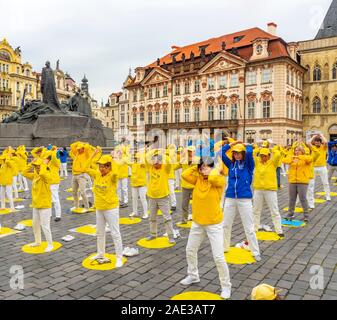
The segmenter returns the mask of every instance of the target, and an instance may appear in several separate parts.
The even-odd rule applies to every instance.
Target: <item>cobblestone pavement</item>
[[[70,184],[71,178],[67,178],[60,186],[63,215],[62,221],[57,223],[52,220],[53,241],[62,242],[61,238],[68,234],[75,236],[75,240],[64,244],[61,249],[50,254],[34,255],[23,253],[20,248],[25,244],[33,242],[32,229],[28,228],[21,233],[0,238],[0,299],[146,299],[168,299],[177,294],[187,291],[207,291],[220,294],[218,275],[212,257],[208,239],[204,243],[199,252],[199,269],[201,282],[186,289],[178,283],[186,274],[187,265],[185,255],[185,249],[189,230],[179,229],[182,237],[173,248],[161,250],[150,250],[139,247],[140,255],[130,258],[125,266],[117,270],[107,271],[98,271],[88,270],[82,267],[82,261],[96,251],[96,239],[92,236],[68,232],[73,228],[95,223],[95,213],[80,215],[66,213],[73,203],[65,199],[71,195],[64,191]],[[337,299],[337,274],[336,270],[337,254],[337,216],[336,211],[337,197],[331,201],[320,205],[312,212],[310,224],[304,228],[296,229],[285,229],[286,240],[275,242],[260,242],[263,261],[250,265],[229,265],[232,284],[232,299],[237,300],[248,299],[253,286],[264,282],[282,289],[282,294],[287,299]],[[122,225],[121,230],[124,246],[137,247],[136,242],[148,234],[148,221],[135,225]],[[13,228],[20,220],[31,219],[30,198],[24,202],[26,209],[18,213],[1,216],[3,226]],[[24,271],[24,290],[10,290],[10,268],[15,265],[22,266]],[[310,288],[310,279],[315,275],[310,273],[311,268],[317,265],[322,266],[324,271],[324,290],[314,290]],[[244,239],[243,228],[238,214],[233,230],[232,242],[234,244]],[[287,187],[279,192],[280,210],[287,206]],[[272,226],[270,214],[264,210],[262,223]],[[107,233],[107,252],[113,252],[111,235]],[[131,206],[121,210],[121,216],[127,216],[131,210]],[[179,221],[179,210],[173,215],[174,221]],[[179,209],[181,194],[177,194]],[[337,187],[333,185],[332,190],[337,192]],[[322,187],[318,185],[319,192]]]

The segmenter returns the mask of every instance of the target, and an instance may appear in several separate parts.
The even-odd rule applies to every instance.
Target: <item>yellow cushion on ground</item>
[[[15,203],[26,201],[25,200],[21,198],[12,199],[14,200],[14,204]],[[5,202],[8,203],[9,203],[9,201],[7,198]]]
[[[175,190],[175,193],[182,193],[182,191],[180,190]]]
[[[303,209],[304,208],[296,207],[295,209],[295,213],[303,213],[304,212]],[[289,208],[287,207],[283,209],[283,211],[288,212],[289,210]]]
[[[323,196],[327,195],[326,194],[325,192],[317,192],[316,195]],[[332,197],[337,197],[337,193],[335,192],[331,192],[330,195]]]
[[[317,204],[325,203],[327,201],[323,199],[314,199],[314,203]]]
[[[176,244],[170,244],[168,238],[166,237],[159,237],[157,238],[149,241],[145,238],[139,240],[137,243],[140,246],[149,249],[162,249],[172,247]]]
[[[31,220],[24,220],[18,223],[21,224],[27,227],[32,227],[32,225],[33,221]]]
[[[116,261],[116,255],[109,254],[105,254],[104,257],[111,260],[111,262],[110,263],[100,264],[96,261],[90,260],[90,258],[96,255],[96,253],[91,255],[82,262],[82,266],[87,269],[93,270],[97,270],[106,271],[115,269]],[[124,256],[123,258],[123,262],[124,264],[128,261],[127,260]]]
[[[257,239],[260,241],[277,241],[281,240],[277,233],[273,232],[270,232],[260,231],[256,233]]]
[[[11,235],[18,233],[18,231],[8,228],[4,227],[1,227],[0,230],[0,238]]]
[[[228,253],[225,253],[225,259],[228,264],[235,264],[239,265],[250,264],[257,262],[256,261],[253,256],[251,252],[244,249],[231,247]]]
[[[177,223],[176,225],[181,228],[190,229],[192,226],[192,221],[188,221],[187,224],[185,224]]]
[[[96,228],[92,225],[86,225],[75,229],[74,231],[82,234],[91,235],[96,235]]]
[[[72,197],[67,197],[66,200],[69,201],[74,201],[74,198]],[[82,197],[79,197],[79,201],[83,200],[82,199]]]
[[[47,247],[47,242],[42,242],[40,246],[38,247],[32,247],[30,246],[31,244],[24,245],[22,248],[22,251],[29,254],[44,254]],[[53,250],[51,251],[55,251],[61,248],[62,246],[62,244],[57,242],[53,242]]]
[[[132,225],[137,224],[143,221],[142,220],[141,218],[130,218],[124,217],[119,219],[119,224],[124,225]]]
[[[163,215],[161,210],[158,210],[157,214],[159,215],[157,216],[162,216]],[[172,214],[172,210],[170,210],[170,214]],[[150,215],[150,211],[148,211],[149,213]]]
[[[82,214],[90,212],[89,209],[83,208],[77,208],[73,207],[72,209],[71,207],[71,212],[78,214]]]
[[[73,190],[72,188],[69,188],[65,190],[65,191],[70,193],[74,191]]]
[[[11,213],[12,212],[11,209],[7,208],[5,209],[0,209],[0,215],[6,215]]]
[[[177,295],[171,298],[171,300],[224,300],[218,295],[213,293],[205,292],[199,291],[201,292],[185,292]]]

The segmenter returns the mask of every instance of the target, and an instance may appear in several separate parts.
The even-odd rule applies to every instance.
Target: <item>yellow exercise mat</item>
[[[190,229],[192,226],[192,221],[188,221],[187,224],[185,224],[177,223],[176,225],[181,228]]]
[[[24,199],[20,198],[15,198],[17,199],[13,199],[14,203],[15,203],[26,201]],[[9,203],[9,201],[7,198],[5,202],[8,203]]]
[[[1,227],[0,230],[0,238],[11,235],[18,233],[20,233],[16,230],[15,230],[8,228],[5,227]]]
[[[163,249],[172,247],[176,244],[171,244],[169,243],[169,239],[166,237],[159,237],[157,238],[149,241],[145,238],[139,240],[137,243],[140,246],[149,249]]]
[[[22,251],[29,254],[42,254],[46,253],[45,250],[46,249],[48,245],[47,242],[42,242],[40,246],[36,247],[32,247],[30,246],[31,244],[24,245],[22,248]],[[61,248],[62,246],[62,244],[58,242],[53,242],[53,250],[51,251],[55,251]]]
[[[228,253],[225,253],[225,259],[228,264],[235,264],[239,265],[250,264],[257,262],[256,261],[253,256],[251,252],[244,249],[231,247]]]
[[[277,233],[273,232],[258,231],[256,234],[258,240],[261,241],[277,241],[281,240],[281,239]]]
[[[317,204],[321,204],[326,202],[326,200],[322,199],[314,199],[314,203]]]
[[[195,291],[197,292],[185,292],[172,297],[170,300],[224,300],[218,295],[213,293],[205,292],[199,291],[201,292]]]
[[[138,224],[143,221],[142,220],[142,219],[137,217],[133,218],[129,217],[130,218],[126,217],[123,217],[119,219],[119,224],[122,225],[131,225]]]
[[[327,195],[326,194],[325,192],[317,192],[316,195],[323,196]],[[337,193],[335,192],[331,192],[330,195],[332,197],[337,197]]]
[[[157,214],[159,215],[157,216],[162,216],[163,215],[161,210],[158,210]],[[170,210],[170,214],[172,215],[172,210]],[[149,213],[150,215],[150,210]]]
[[[0,215],[6,215],[12,213],[12,210],[8,208],[4,209],[0,209]]]
[[[21,189],[17,191],[19,192],[17,193],[24,193],[26,191],[22,189]]]
[[[32,227],[33,223],[33,221],[31,220],[24,220],[22,221],[21,221],[17,224],[21,224],[27,227]]]
[[[74,207],[70,209],[72,213],[81,214],[83,214],[93,212],[96,210],[92,208],[87,209],[85,208],[76,208]]]
[[[180,190],[175,190],[175,193],[182,193],[182,191]]]
[[[91,255],[82,262],[82,266],[87,269],[93,270],[97,270],[106,271],[115,269],[116,261],[116,255],[109,254],[105,254],[104,257],[111,260],[111,262],[110,263],[100,264],[96,261],[94,260],[90,260],[90,258],[95,256],[97,254],[96,253]],[[124,256],[123,258],[123,262],[124,264],[128,261],[127,260]]]
[[[71,197],[67,197],[66,200],[69,201],[74,201],[74,199],[71,195]],[[82,199],[82,197],[79,197],[79,201],[83,200]]]
[[[73,189],[71,188],[67,188],[69,189],[64,190],[69,193],[73,192]]]
[[[304,208],[296,207],[295,209],[295,213],[303,213],[304,212],[303,209]],[[283,209],[283,211],[288,212],[289,210],[289,208],[287,207]]]
[[[72,231],[83,234],[87,235],[91,235],[95,236],[96,234],[97,228],[92,225],[86,225],[81,227],[80,227],[72,230]]]

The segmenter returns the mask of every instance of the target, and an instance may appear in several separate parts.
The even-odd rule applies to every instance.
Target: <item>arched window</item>
[[[322,74],[321,69],[319,65],[315,65],[313,72],[313,81],[321,81],[321,78]]]
[[[316,97],[313,102],[313,113],[317,113],[315,114],[321,113],[321,100],[317,97]]]
[[[337,113],[337,96],[334,96],[332,100],[332,111],[333,113]]]
[[[336,80],[337,78],[337,64],[336,62],[333,66],[332,71],[332,79]]]

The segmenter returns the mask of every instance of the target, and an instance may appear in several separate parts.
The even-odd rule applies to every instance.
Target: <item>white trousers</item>
[[[277,191],[261,190],[255,190],[254,193],[253,209],[254,217],[254,227],[256,232],[259,230],[261,218],[261,213],[263,209],[264,203],[265,201],[270,211],[275,230],[277,234],[283,234],[281,223],[281,216],[279,211],[278,202]]]
[[[175,191],[175,181],[174,179],[170,179],[168,180],[169,184],[170,199],[171,207],[176,207],[177,205]]]
[[[146,186],[141,186],[143,187],[132,187],[132,199],[133,209],[133,213],[137,215],[138,213],[138,198],[139,196],[143,209],[143,214],[148,214],[148,206],[146,196],[147,190]]]
[[[55,210],[55,214],[56,218],[61,218],[61,206],[59,196],[59,184],[53,184],[55,185],[50,185],[50,187],[52,195],[52,202]]]
[[[224,248],[225,252],[228,252],[230,247],[231,239],[232,226],[236,215],[238,210],[241,217],[242,222],[248,243],[249,243],[249,247],[254,256],[260,255],[259,247],[254,228],[253,214],[252,201],[251,199],[236,199],[226,198],[224,209]]]
[[[6,198],[6,196],[9,201],[10,209],[13,210],[14,210],[14,206],[13,195],[12,186],[10,185],[2,186],[1,184],[0,188],[0,192],[1,208],[4,209],[6,208],[6,201],[5,203]]]
[[[323,167],[316,167],[314,168],[315,176],[315,181],[317,176],[320,176],[320,178],[322,182],[324,190],[326,194],[326,199],[331,201],[330,190],[328,175],[328,171],[326,166]]]
[[[181,189],[181,182],[182,168],[175,170],[175,184],[176,188]]]
[[[13,177],[13,182],[12,186],[14,194],[14,198],[16,199],[19,198],[17,184],[18,181],[18,177],[16,176]]]
[[[228,176],[225,176],[225,187],[222,194],[220,206],[222,210],[224,207],[224,206],[226,195],[227,188],[228,182]]]
[[[106,242],[106,223],[111,231],[111,234],[114,244],[116,254],[117,258],[122,258],[123,254],[122,238],[121,237],[119,225],[119,207],[111,210],[96,210],[97,239],[97,254],[104,256],[105,252]]]
[[[307,193],[307,199],[309,208],[313,209],[315,208],[314,197],[315,180],[316,179],[313,179],[309,180],[309,181]]]
[[[222,223],[214,225],[209,225],[203,226],[193,222],[192,227],[189,234],[188,241],[186,249],[186,254],[188,266],[188,275],[194,278],[199,278],[198,267],[198,251],[201,245],[204,240],[206,234],[210,242],[214,261],[218,270],[219,278],[222,289],[226,288],[231,289],[231,285],[229,271],[227,264],[224,257],[224,253],[223,240],[224,236]]]
[[[51,214],[51,209],[37,209],[33,208],[33,230],[35,241],[35,243],[41,243],[41,228],[42,228],[44,235],[49,246],[53,245],[52,244],[52,237],[50,225],[50,221],[52,213]]]
[[[117,191],[117,192],[119,199],[120,203],[123,203],[128,204],[128,178],[123,178],[118,180]]]
[[[68,163],[61,163],[60,172],[60,176],[63,177],[68,177],[67,164]]]
[[[18,178],[19,186],[20,190],[28,190],[28,183],[26,178],[20,173],[19,172]]]

